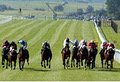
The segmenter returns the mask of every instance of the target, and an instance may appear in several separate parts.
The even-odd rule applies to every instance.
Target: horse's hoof
[[[87,68],[84,68],[84,70],[87,70]]]
[[[4,64],[2,67],[4,68]]]
[[[12,69],[15,70],[15,69],[16,68]]]
[[[29,61],[28,64],[29,66]]]
[[[40,66],[43,67],[43,65]]]

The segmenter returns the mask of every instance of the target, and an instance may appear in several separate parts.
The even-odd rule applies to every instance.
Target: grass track
[[[40,80],[41,81],[65,81],[89,81],[87,80],[95,81],[120,80],[120,68],[120,64],[116,62],[114,62],[114,69],[111,71],[104,69],[102,72],[101,67],[101,66],[99,54],[97,55],[96,64],[96,68],[92,70],[84,70],[83,68],[79,69],[75,68],[63,69],[61,55],[60,53],[63,46],[63,40],[67,37],[68,37],[72,40],[78,39],[79,41],[84,38],[85,39],[88,41],[92,39],[99,41],[99,46],[101,42],[99,39],[96,31],[92,22],[83,21],[79,21],[71,20],[70,21],[66,20],[60,20],[56,21],[50,20],[45,21],[41,20],[34,21],[28,20],[14,20],[4,25],[0,25],[0,29],[4,29],[2,30],[0,30],[0,36],[2,37],[0,41],[0,43],[1,45],[5,37],[11,41],[14,40],[17,42],[20,39],[25,39],[28,43],[28,49],[30,52],[30,65],[25,64],[25,69],[22,71],[21,72],[18,68],[18,61],[17,64],[17,68],[16,70],[4,69],[1,66],[1,60],[0,62],[0,80],[15,80],[19,81],[23,80],[28,81],[32,80],[36,81]],[[46,68],[48,69],[41,68],[40,63],[40,54],[41,45],[43,41],[48,41],[50,42],[53,55],[52,62],[51,61],[52,68],[50,69]],[[9,30],[4,30],[7,29]],[[19,44],[18,47],[20,46]]]

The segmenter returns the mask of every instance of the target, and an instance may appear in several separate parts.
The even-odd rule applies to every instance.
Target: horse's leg
[[[11,66],[11,71],[12,69],[12,61],[10,62]]]
[[[90,57],[88,56],[87,66],[89,67],[90,70]]]
[[[77,59],[78,65],[79,70],[80,68],[80,59]]]
[[[81,66],[83,66],[83,59],[81,59]]]
[[[41,61],[41,65],[43,68],[43,61]]]
[[[48,59],[47,61],[47,67],[48,65]]]
[[[21,61],[19,59],[19,68],[21,71]]]
[[[49,70],[51,67],[51,59],[49,59]]]
[[[8,69],[8,59],[6,59],[6,69]]]
[[[44,68],[46,68],[45,61],[44,59]]]
[[[113,58],[111,61],[111,68],[113,68]]]
[[[95,57],[93,57],[92,64],[92,70],[95,66]]]
[[[107,59],[107,70],[109,65],[108,61]]]
[[[65,68],[65,59],[63,59],[63,60],[64,70]]]
[[[87,59],[85,59],[85,71],[87,68],[86,63],[87,65]]]
[[[28,66],[29,64],[29,58],[28,56],[27,60]]]
[[[3,69],[4,67],[5,60],[3,56],[2,57],[2,65]]]
[[[73,61],[74,66],[75,68],[75,58]]]
[[[67,57],[67,69],[69,66],[69,57]]]
[[[94,60],[94,64],[93,65],[95,69],[95,64],[96,56],[95,54]]]
[[[71,69],[73,66],[72,65],[73,59],[72,57],[71,62]]]
[[[78,62],[76,58],[76,67],[78,67]]]
[[[16,59],[14,62],[14,71],[16,67]]]
[[[24,59],[22,62],[22,69],[23,71],[25,61]]]
[[[101,59],[102,69],[103,67],[103,59]]]

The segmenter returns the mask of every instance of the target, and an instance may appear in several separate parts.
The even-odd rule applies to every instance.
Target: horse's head
[[[87,49],[86,45],[82,45],[80,49],[81,54],[84,53],[88,52],[87,51]]]
[[[114,55],[114,49],[111,47],[109,47],[109,50],[108,48],[107,52],[109,55]]]
[[[7,47],[5,45],[3,48],[3,51],[7,50]]]

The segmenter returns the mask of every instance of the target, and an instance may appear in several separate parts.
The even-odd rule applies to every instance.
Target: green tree
[[[104,9],[99,9],[101,10],[97,10],[94,12],[98,15],[103,16],[101,15],[106,16],[107,15],[107,11]]]
[[[81,9],[77,9],[77,14],[82,15],[84,13],[83,9],[79,8]]]
[[[89,14],[90,13],[94,12],[94,8],[93,7],[89,5],[86,10]]]
[[[62,5],[58,5],[54,7],[54,11],[60,12],[64,10],[64,7]]]
[[[115,19],[120,19],[120,0],[107,0],[106,4],[107,6],[107,10],[109,14],[109,16],[114,16]]]

